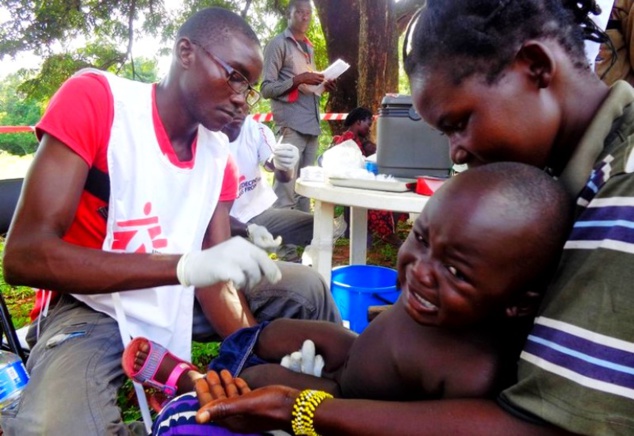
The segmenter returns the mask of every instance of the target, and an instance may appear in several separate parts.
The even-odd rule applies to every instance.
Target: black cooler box
[[[452,163],[450,159],[448,139],[423,121],[412,105],[411,95],[404,95],[388,94],[383,98],[377,121],[377,162],[379,173],[402,178],[414,178],[421,175],[444,177],[448,176]]]

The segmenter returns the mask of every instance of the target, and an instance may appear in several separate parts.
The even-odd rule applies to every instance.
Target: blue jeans
[[[227,369],[231,373],[233,377],[237,377],[244,369],[267,362],[258,356],[253,352],[260,334],[269,322],[267,321],[255,326],[241,329],[227,337],[222,343],[219,351],[219,355],[209,364],[209,369],[218,372],[223,369]]]

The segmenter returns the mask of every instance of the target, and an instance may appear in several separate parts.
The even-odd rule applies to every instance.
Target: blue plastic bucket
[[[332,272],[331,290],[335,301],[339,309],[345,325],[357,333],[361,333],[368,324],[367,315],[369,306],[391,304],[395,302],[400,294],[396,287],[397,271],[387,267],[368,265],[350,265],[334,268]]]

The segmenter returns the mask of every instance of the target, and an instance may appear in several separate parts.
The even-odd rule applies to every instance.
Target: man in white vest
[[[323,285],[301,300],[296,298],[284,305],[289,296],[271,292],[266,300],[259,295],[261,278],[273,284],[280,279],[280,271],[263,251],[241,238],[230,239],[229,212],[237,191],[237,176],[225,136],[219,132],[245,103],[253,104],[260,97],[253,87],[262,72],[262,52],[256,35],[241,17],[224,9],[208,8],[193,14],[178,31],[169,74],[157,84],[143,84],[93,70],[78,73],[61,86],[36,129],[41,143],[25,183],[5,247],[4,272],[7,282],[41,288],[28,340],[33,344],[27,367],[31,377],[18,407],[2,411],[1,424],[5,434],[105,435],[131,433],[116,405],[117,391],[125,379],[121,366],[121,351],[131,337],[146,336],[184,358],[190,358],[191,337],[222,338],[240,328],[273,318],[307,313],[302,307],[322,307],[329,298]]]
[[[271,186],[263,176],[261,167],[273,172],[276,180],[287,183],[294,178],[295,168],[299,160],[299,151],[293,144],[277,143],[272,130],[249,115],[247,106],[243,111],[239,112],[231,123],[227,124],[221,131],[228,136],[230,151],[237,164],[239,175],[239,189],[238,196],[230,212],[232,235],[245,236],[262,248],[275,251],[280,259],[292,261],[299,258],[297,250],[298,246],[304,247],[310,244],[313,234],[313,214],[295,209],[279,208],[272,207],[277,197]]]

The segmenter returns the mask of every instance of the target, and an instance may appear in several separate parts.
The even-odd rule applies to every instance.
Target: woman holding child
[[[520,358],[517,382],[502,392],[497,399],[463,399],[404,403],[300,396],[300,391],[276,385],[251,391],[241,382],[227,377],[198,386],[201,403],[209,401],[198,414],[201,421],[210,419],[236,429],[287,428],[298,399],[307,406],[310,428],[295,434],[471,434],[535,435],[572,433],[587,434],[634,434],[634,293],[630,289],[634,279],[634,225],[634,158],[630,144],[634,137],[634,89],[623,81],[609,88],[590,70],[584,52],[584,38],[599,40],[602,36],[587,16],[598,11],[593,0],[428,0],[413,26],[405,64],[416,109],[424,119],[449,137],[452,161],[473,167],[497,161],[517,161],[543,169],[556,177],[576,200],[575,224],[565,246],[563,257]]]

